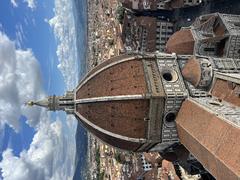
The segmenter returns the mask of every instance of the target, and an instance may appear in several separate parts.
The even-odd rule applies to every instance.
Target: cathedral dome
[[[180,107],[183,100],[188,96],[178,64],[177,60],[175,55],[162,53],[160,54],[131,55],[124,55],[112,58],[96,67],[87,74],[73,91],[67,91],[65,95],[61,96],[50,96],[43,101],[29,102],[28,105],[36,105],[45,107],[53,111],[62,110],[70,114],[74,114],[75,116],[85,128],[98,138],[108,144],[121,149],[140,152],[154,150],[153,148],[163,150],[178,142],[178,137],[175,120]]]
[[[133,151],[147,151],[156,145],[164,142],[164,148],[179,140],[178,139],[174,120],[179,107],[186,94],[183,81],[177,65],[177,62],[174,55],[161,54],[160,56],[148,55],[134,55],[136,56],[125,55],[116,57],[104,62],[89,72],[81,81],[75,90],[74,102],[75,102],[74,113],[76,117],[82,124],[82,125],[98,138],[108,144],[121,149]],[[179,101],[175,102],[171,94],[176,92],[176,97]],[[180,86],[182,89],[175,88]]]
[[[190,29],[180,29],[182,30],[178,31],[171,36],[166,45],[166,52],[169,53],[174,53],[182,55],[192,55],[194,50],[194,39]]]
[[[76,102],[80,102],[76,106],[76,115],[89,130],[98,137],[109,144],[113,144],[123,149],[134,150],[143,143],[146,137],[148,121],[144,120],[148,118],[149,106],[149,100],[145,98],[147,90],[147,86],[144,75],[143,65],[141,60],[134,57],[122,56],[124,57],[117,57],[103,63],[88,73],[86,77],[82,80],[76,90]]]

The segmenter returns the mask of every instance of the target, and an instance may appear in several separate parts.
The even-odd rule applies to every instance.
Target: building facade
[[[156,51],[163,52],[165,52],[166,44],[169,39],[173,33],[173,23],[166,21],[161,20],[157,20],[156,39]]]
[[[149,171],[153,169],[151,168],[153,168],[151,163],[147,161],[146,160],[144,154],[141,154],[141,157],[142,167],[144,171]]]
[[[131,14],[125,14],[123,25],[122,35],[121,38],[125,48],[126,53],[133,52],[156,52],[154,51],[164,52],[166,43],[170,37],[173,33],[173,25],[171,22],[160,20],[154,17],[139,16],[135,16]]]
[[[171,10],[173,9],[186,7],[193,6],[197,6],[201,4],[202,2],[202,0],[120,0],[120,1],[125,8],[130,9],[136,11],[153,10],[151,11],[162,10]]]

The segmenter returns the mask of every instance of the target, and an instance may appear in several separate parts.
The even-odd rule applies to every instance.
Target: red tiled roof
[[[148,122],[143,119],[148,118],[149,108],[149,100],[145,99],[127,100],[119,100],[115,101],[110,99],[102,102],[92,102],[80,104],[77,105],[76,110],[79,114],[85,118],[96,127],[92,127],[83,121],[82,122],[86,128],[90,129],[93,134],[105,142],[113,146],[132,151],[136,150],[142,143],[135,143],[127,140],[128,138],[143,139],[147,137]],[[139,95],[143,95],[147,93],[147,85],[145,79],[142,60],[135,58],[122,62],[123,58],[130,58],[127,56],[121,56],[123,57],[113,59],[100,65],[91,71],[89,73],[81,82],[79,88],[76,92],[76,99],[96,98],[120,96]],[[121,136],[125,137],[125,140],[121,139]],[[104,130],[104,133],[100,131]]]
[[[232,124],[222,117],[217,115],[205,107],[203,107],[192,100],[188,99],[184,101],[179,112],[176,120],[178,133],[179,134],[180,142],[193,154],[212,175],[218,179],[239,179],[240,175],[240,165],[239,161],[240,153],[240,144],[238,143],[238,139],[240,135],[239,127]]]
[[[169,53],[175,53],[181,55],[192,55],[194,50],[194,40],[190,29],[180,29],[182,30],[178,31],[171,36],[166,45],[166,52]]]
[[[201,69],[200,65],[198,61],[194,56],[193,58],[189,59],[185,65],[182,71],[182,76],[183,74],[184,79],[191,83],[193,86],[197,87],[198,84],[201,79]]]
[[[220,79],[216,79],[216,81],[214,83],[211,93],[213,96],[217,97],[222,100],[226,101],[235,105],[239,107],[240,107],[240,100],[239,93],[240,85],[236,84],[233,83],[225,80]]]

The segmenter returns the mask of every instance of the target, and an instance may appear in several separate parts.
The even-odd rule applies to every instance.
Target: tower
[[[27,105],[31,106],[35,106],[34,105],[46,108],[50,111],[60,111],[60,110],[64,111],[68,114],[70,114],[74,113],[74,92],[72,91],[67,91],[65,95],[63,96],[55,96],[57,95],[50,96],[44,99],[37,101],[31,101],[27,103]]]

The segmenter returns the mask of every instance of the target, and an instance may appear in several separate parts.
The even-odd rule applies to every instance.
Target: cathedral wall
[[[240,28],[239,30],[239,34],[238,36],[234,36],[230,37],[230,43],[229,41],[227,52],[226,57],[231,58],[236,58],[240,59]]]
[[[163,87],[166,94],[163,123],[162,128],[162,142],[177,141],[178,141],[178,137],[176,128],[175,119],[177,113],[180,107],[182,102],[186,97],[188,94],[179,69],[177,61],[174,56],[170,58],[171,57],[168,58],[163,56],[162,58],[158,57],[157,62],[160,73],[161,71]],[[170,79],[165,75],[171,75]]]

